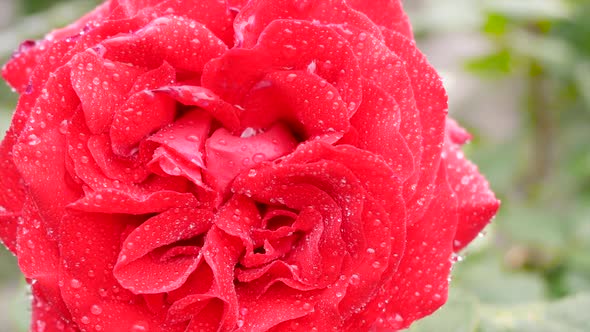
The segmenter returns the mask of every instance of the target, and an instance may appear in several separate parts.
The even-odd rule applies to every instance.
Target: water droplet
[[[145,332],[149,331],[149,326],[147,322],[141,321],[139,322],[137,322],[131,327],[130,332]]]
[[[28,144],[32,146],[39,145],[37,144],[41,143],[41,139],[37,136],[34,134],[32,134],[28,136]]]
[[[70,283],[71,287],[75,289],[77,289],[81,287],[82,285],[80,281],[76,279],[72,279]]]
[[[252,159],[254,163],[260,163],[265,160],[266,156],[265,155],[261,153],[258,153],[254,155]]]
[[[381,267],[381,263],[378,261],[376,261],[372,263],[372,267],[376,269],[380,268]]]
[[[287,82],[292,82],[297,78],[297,74],[292,73],[288,75],[287,76],[286,78]]]
[[[242,138],[248,138],[256,135],[257,133],[257,131],[253,128],[249,127],[245,129],[240,136]]]
[[[93,305],[91,308],[91,313],[95,315],[100,315],[102,313],[102,309],[101,307],[97,305]]]
[[[81,323],[86,324],[87,324],[91,321],[90,320],[87,316],[83,316],[81,319]]]
[[[200,142],[200,138],[198,136],[194,135],[190,135],[186,137],[187,140],[191,142],[196,142],[194,143]]]

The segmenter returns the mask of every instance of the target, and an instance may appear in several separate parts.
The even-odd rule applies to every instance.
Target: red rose
[[[462,157],[460,146],[469,136],[447,117],[446,96],[439,78],[415,46],[409,24],[398,0],[315,0],[111,0],[68,28],[56,31],[40,42],[26,42],[4,68],[4,77],[22,95],[0,153],[0,236],[16,257],[33,290],[33,331],[391,331],[407,327],[414,321],[433,312],[446,301],[451,255],[469,243],[496,213],[498,202],[475,167]]]

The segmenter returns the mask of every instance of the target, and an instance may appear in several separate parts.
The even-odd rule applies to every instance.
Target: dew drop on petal
[[[101,307],[97,305],[93,305],[91,308],[91,313],[95,315],[100,315],[102,313],[102,309]]]
[[[70,284],[72,288],[77,289],[81,287],[82,285],[82,284],[79,280],[75,279],[72,279],[70,283]]]

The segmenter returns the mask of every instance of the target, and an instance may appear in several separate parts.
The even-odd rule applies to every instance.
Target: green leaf
[[[479,308],[477,300],[471,295],[457,288],[452,288],[448,302],[438,311],[432,315],[417,322],[407,331],[412,332],[430,332],[434,331],[445,332],[472,332],[476,331],[477,326],[479,319]]]
[[[494,36],[501,36],[507,33],[508,27],[508,19],[503,15],[495,13],[491,13],[487,15],[487,19],[484,25],[483,30],[486,34]]]
[[[511,53],[507,50],[500,50],[498,52],[483,56],[474,58],[466,62],[465,67],[467,71],[477,74],[482,75],[493,76],[497,76],[501,75],[508,74],[512,71],[512,58]]]

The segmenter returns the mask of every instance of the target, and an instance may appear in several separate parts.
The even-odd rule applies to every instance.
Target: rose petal
[[[356,128],[358,134],[354,145],[359,148],[367,150],[382,156],[388,164],[395,172],[397,177],[403,181],[411,176],[414,170],[413,156],[404,139],[399,132],[399,125],[400,121],[399,108],[394,99],[370,81],[365,81],[363,89],[363,102],[351,120],[351,124]]]
[[[15,142],[14,136],[9,132],[7,136],[0,147],[0,188],[4,188],[0,192],[0,241],[12,252],[16,255],[16,242],[17,222],[21,212],[25,199],[25,189],[21,177],[16,168],[12,159],[12,149]]]
[[[233,30],[232,26],[233,16],[228,7],[225,1],[211,0],[201,0],[197,1],[191,0],[166,0],[159,3],[155,8],[163,14],[173,14],[186,17],[204,25],[219,38],[224,41],[226,45],[231,46],[233,43]]]
[[[337,89],[342,100],[346,103],[349,115],[353,115],[360,103],[362,94],[362,85],[359,65],[345,40],[330,28],[318,26],[306,21],[282,20],[277,20],[272,22],[266,27],[255,47],[267,54],[272,60],[275,68],[290,68],[294,70],[307,70],[323,78]]]
[[[364,15],[354,10],[342,0],[319,1],[317,0],[306,1],[286,0],[256,0],[254,1],[249,1],[242,9],[234,21],[234,25],[238,46],[249,48],[255,45],[262,32],[267,26],[280,19],[296,19],[312,21],[317,21],[321,24],[335,24],[340,25],[347,24],[361,29],[380,37],[380,29]],[[314,42],[309,45],[317,45]]]
[[[77,106],[77,98],[74,92],[69,86],[69,68],[63,67],[54,73],[47,83],[44,92],[35,105],[35,111],[31,113],[27,123],[26,129],[21,132],[18,141],[13,150],[14,162],[27,188],[28,194],[39,209],[44,223],[47,228],[56,230],[63,214],[63,209],[65,205],[79,197],[81,189],[70,186],[66,181],[55,181],[55,179],[66,179],[65,160],[65,138],[60,130],[62,121],[73,114]]]
[[[246,331],[255,330],[265,331],[270,330],[281,323],[304,316],[314,311],[314,303],[310,300],[306,300],[304,295],[303,300],[299,290],[295,290],[281,283],[277,283],[263,293],[258,293],[255,289],[248,287],[241,287],[238,293],[241,307],[240,314],[240,318],[238,326]],[[290,329],[277,329],[284,331],[292,330],[295,326]]]
[[[204,65],[212,59],[220,56],[227,50],[227,46],[201,23],[181,17],[163,16],[154,20],[141,29],[131,34],[118,36],[107,40],[102,43],[106,48],[105,58],[124,63],[131,63],[137,66],[149,68],[158,68],[165,60],[178,71],[184,71],[196,74],[201,73]]]
[[[363,0],[347,0],[348,4],[355,9],[362,12],[366,15],[376,24],[383,27],[397,32],[403,35],[409,39],[413,39],[412,29],[408,18],[403,9],[401,0],[374,0],[370,2]]]
[[[406,248],[397,273],[393,277],[389,282],[382,287],[376,297],[369,303],[365,309],[349,322],[349,327],[370,329],[374,321],[373,328],[385,330],[396,330],[405,328],[414,321],[432,313],[446,301],[448,290],[448,278],[451,266],[451,256],[453,252],[452,242],[457,226],[457,212],[456,198],[450,189],[447,182],[445,168],[440,167],[436,180],[435,190],[437,194],[428,207],[424,217],[420,220],[408,226]],[[393,298],[397,300],[388,301]]]
[[[176,112],[176,102],[167,96],[160,94],[155,94],[149,90],[144,90],[129,97],[115,115],[110,130],[110,136],[114,153],[121,156],[131,156],[137,149],[138,144],[151,133],[173,122]]]
[[[118,330],[131,331],[141,328],[158,331],[182,332],[184,327],[164,324],[162,316],[155,315],[146,310],[144,306],[137,305],[142,299],[123,288],[113,276],[113,267],[116,263],[121,244],[121,237],[125,229],[130,225],[136,224],[141,220],[125,216],[119,216],[112,214],[94,214],[82,212],[70,212],[65,215],[60,232],[61,263],[60,274],[61,293],[72,314],[73,321],[79,326],[89,326],[94,328],[98,325],[105,331],[114,331]]]
[[[196,110],[191,110],[177,120],[171,125],[164,128],[154,135],[149,138],[149,141],[155,142],[164,146],[194,165],[201,168],[205,168],[204,157],[204,148],[212,123],[212,117],[207,113]]]
[[[104,59],[92,49],[75,56],[70,63],[72,69],[71,74],[72,85],[77,94],[80,99],[86,120],[86,124],[92,133],[96,134],[104,132],[111,123],[116,109],[120,108],[124,103],[128,92],[132,87],[134,82],[139,75],[143,73],[143,70],[136,67]]]
[[[202,179],[201,166],[197,165],[196,163],[187,161],[187,160],[165,147],[161,147],[154,150],[153,160],[148,164],[148,168],[154,173],[162,177],[169,176],[182,176],[198,186],[206,190],[211,190],[208,186],[204,184]]]
[[[415,43],[400,34],[385,30],[384,35],[386,44],[393,52],[403,60],[406,66],[406,70],[410,78],[417,107],[420,113],[420,123],[422,127],[422,132],[424,150],[420,162],[420,171],[413,176],[419,178],[416,186],[408,185],[405,190],[405,197],[408,202],[409,221],[412,223],[420,219],[432,197],[432,187],[440,161],[440,157],[442,150],[442,144],[444,140],[444,128],[446,115],[448,110],[447,97],[441,79],[434,69],[428,63],[425,57],[416,47]],[[409,183],[413,184],[415,180],[410,179]]]
[[[58,307],[49,302],[46,301],[41,285],[38,283],[34,283],[31,287],[33,296],[32,305],[31,304],[32,312],[31,323],[30,327],[31,331],[55,331],[74,332],[78,331],[77,326],[71,322],[71,317],[63,315],[67,313],[67,309]]]
[[[217,188],[220,192],[224,192],[232,180],[241,172],[267,160],[274,160],[293,151],[297,144],[296,140],[292,137],[289,130],[281,124],[277,124],[265,132],[247,137],[239,137],[231,135],[226,129],[219,129],[207,140],[205,148],[207,169],[206,173],[210,182],[213,187]]]
[[[338,94],[334,95],[332,103],[338,101],[339,96],[347,106],[347,115],[351,116],[359,106],[362,96],[360,72],[357,61],[345,40],[332,29],[315,25],[309,22],[288,20],[278,20],[273,22],[266,28],[254,50],[232,49],[221,57],[210,62],[206,67],[202,79],[203,86],[207,87],[229,102],[246,108],[249,97],[248,92],[267,87],[269,82],[264,77],[274,71],[282,71],[286,69],[298,71],[307,71],[326,80],[316,82],[320,89],[319,93],[328,95],[328,91],[321,85],[330,84],[337,88]],[[286,74],[285,81],[296,81],[297,76]],[[312,45],[321,45],[324,47],[316,47]],[[310,102],[314,101],[308,98]]]
[[[96,164],[104,174],[106,176],[111,179],[131,183],[140,183],[146,180],[149,175],[148,171],[142,164],[142,160],[136,156],[129,158],[125,158],[114,154],[108,133],[89,137],[87,144],[89,152]]]
[[[231,131],[237,130],[239,126],[239,119],[237,115],[238,111],[232,106],[222,99],[217,96],[209,90],[205,88],[197,86],[169,86],[157,90],[156,92],[168,94],[182,104],[190,106],[196,106],[206,111],[226,128]]]
[[[229,330],[233,329],[237,322],[238,310],[238,301],[234,281],[234,270],[243,247],[238,239],[228,235],[214,225],[208,233],[202,250],[204,259],[210,267],[213,273],[214,279],[212,294],[215,294],[219,299],[223,301],[223,315],[217,320],[220,330]]]
[[[359,60],[359,65],[365,82],[367,81],[383,90],[384,98],[389,99],[393,97],[399,109],[399,121],[401,121],[398,132],[402,135],[413,155],[415,172],[419,169],[420,161],[423,151],[420,119],[411,82],[406,70],[405,63],[378,38],[361,30],[350,27],[343,28],[333,27],[348,41]],[[411,187],[419,178],[415,178],[405,185]]]
[[[500,204],[491,190],[487,181],[479,172],[477,167],[464,157],[464,155],[459,146],[451,142],[450,136],[445,143],[443,158],[448,175],[448,180],[451,187],[457,197],[459,209],[459,222],[457,232],[453,243],[455,252],[459,251],[469,244],[488,223],[497,212]]]
[[[330,135],[335,140],[342,136],[350,128],[348,111],[346,105],[339,96],[337,89],[316,75],[305,71],[278,71],[267,74],[259,83],[260,88],[254,88],[247,96],[243,105],[246,110],[241,114],[242,126],[254,128],[267,128],[281,119],[287,122],[301,135],[306,138],[312,138]]]
[[[205,210],[183,209],[174,209],[160,214],[150,219],[134,230],[125,240],[113,273],[121,285],[136,294],[153,294],[165,292],[176,289],[181,286],[196,268],[200,259],[192,254],[184,255],[180,253],[167,259],[153,253],[149,254],[159,248],[183,240],[188,240],[206,232],[211,225],[213,216],[211,212]]]
[[[161,190],[153,192],[130,191],[122,191],[114,189],[103,189],[88,193],[82,198],[69,205],[71,209],[82,211],[99,213],[132,214],[136,215],[161,212],[176,207],[186,207],[199,205],[193,194],[168,190]]]

